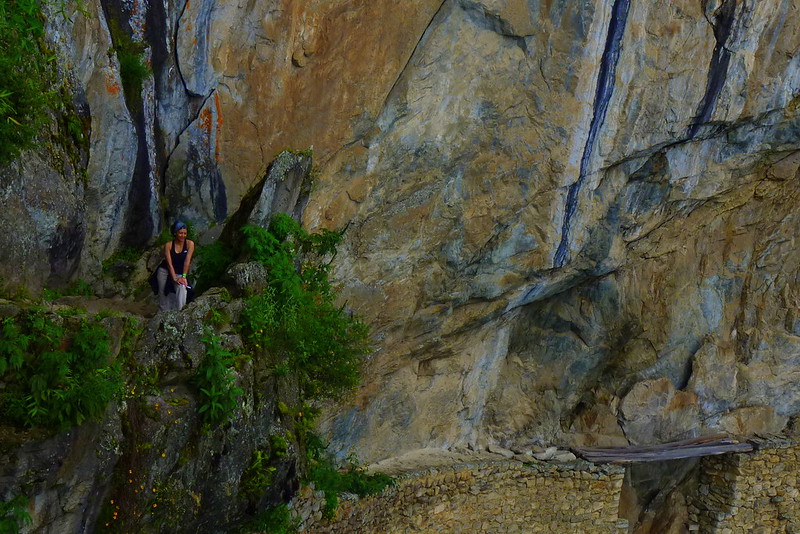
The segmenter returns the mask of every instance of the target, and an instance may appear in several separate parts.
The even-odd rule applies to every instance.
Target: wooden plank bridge
[[[633,446],[606,448],[598,447],[587,447],[573,448],[572,450],[577,456],[594,463],[606,463],[623,464],[639,462],[648,462],[690,458],[731,453],[740,453],[753,451],[755,447],[752,443],[739,441],[724,434],[719,434],[649,446]]]

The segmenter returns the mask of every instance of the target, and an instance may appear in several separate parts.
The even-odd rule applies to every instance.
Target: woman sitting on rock
[[[164,310],[180,310],[185,306],[187,298],[187,291],[190,287],[187,278],[194,249],[194,242],[187,239],[188,232],[187,225],[180,221],[176,221],[172,228],[173,240],[165,244],[164,251],[164,259],[158,267],[158,281],[159,309]],[[173,282],[167,285],[168,276]]]

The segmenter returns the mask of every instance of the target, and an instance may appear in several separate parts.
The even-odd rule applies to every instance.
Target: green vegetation
[[[271,455],[267,452],[261,449],[257,449],[253,451],[250,463],[242,475],[240,487],[241,491],[246,495],[253,498],[257,498],[261,496],[268,487],[272,484],[275,467],[269,465]]]
[[[328,278],[331,262],[342,234],[325,230],[317,234],[309,234],[287,215],[279,214],[273,220],[268,230],[252,226],[244,227],[245,249],[251,259],[262,262],[268,273],[268,289],[246,300],[240,323],[246,341],[257,350],[266,349],[274,359],[274,371],[278,374],[292,373],[298,379],[302,398],[309,400],[340,397],[358,384],[361,357],[369,351],[368,328],[360,321],[334,305],[335,293]]]
[[[217,309],[210,309],[206,314],[203,319],[204,323],[216,329],[221,328],[226,325],[230,323],[230,317],[226,310],[224,309],[221,311]]]
[[[173,237],[170,226],[165,224],[162,228],[160,233],[155,243],[161,247],[171,241],[172,241]],[[188,239],[192,239],[191,238],[187,236]]]
[[[53,289],[45,288],[42,292],[42,300],[51,301],[67,296],[94,296],[94,292],[89,284],[82,280],[79,279],[72,282],[64,289]]]
[[[119,358],[124,361],[132,361],[136,341],[144,330],[140,323],[140,320],[131,316],[122,316],[124,327],[122,336],[120,343]]]
[[[265,492],[273,483],[274,474],[277,469],[274,464],[287,455],[289,446],[286,438],[280,435],[271,435],[269,441],[269,447],[255,449],[252,454],[250,463],[243,473],[241,478],[240,489],[242,493],[252,499],[257,500],[263,496]]]
[[[52,63],[52,54],[45,50],[43,43],[44,28],[38,0],[0,0],[0,164],[4,164],[18,155],[20,151],[31,146],[36,135],[42,130],[49,120],[48,110],[54,107],[58,96],[50,89],[54,78]]]
[[[206,423],[222,423],[228,420],[237,406],[237,397],[241,396],[243,392],[241,388],[235,386],[232,371],[234,354],[220,346],[220,338],[209,329],[206,329],[203,339],[207,349],[206,357],[200,365],[194,378],[194,382],[201,394],[202,402],[199,410]]]
[[[288,452],[288,443],[287,438],[278,434],[274,434],[270,436],[270,448],[272,452],[272,456],[277,458],[281,458],[286,456]]]
[[[303,149],[300,150],[291,148],[284,148],[281,152],[287,152],[294,155],[308,157],[313,157],[313,148]],[[280,154],[280,152],[276,155],[276,159]]]
[[[19,533],[21,527],[32,523],[31,517],[27,510],[29,499],[22,495],[17,495],[9,500],[4,502],[0,502],[0,534],[15,534]]]
[[[120,64],[120,74],[122,83],[129,106],[134,103],[132,111],[139,111],[141,104],[141,94],[143,86],[143,82],[150,74],[150,70],[144,61],[143,54],[143,45],[136,47],[129,45],[129,47],[121,48],[117,48],[117,54]]]
[[[285,420],[289,419],[293,424],[298,440],[305,452],[307,471],[304,483],[313,483],[316,489],[323,491],[325,500],[324,517],[331,519],[335,517],[339,501],[339,495],[343,493],[352,493],[362,497],[380,493],[388,487],[397,484],[395,479],[382,473],[368,474],[359,464],[358,459],[354,456],[350,456],[344,469],[338,468],[331,455],[327,453],[327,445],[313,430],[317,419],[320,414],[320,410],[307,404],[302,405],[299,409],[293,410],[280,400],[275,408]],[[271,435],[270,442],[273,458],[280,457],[280,451],[287,440],[279,435]],[[293,435],[287,432],[287,438],[293,439]]]
[[[127,106],[132,114],[138,113],[142,108],[142,90],[144,80],[150,76],[151,70],[145,61],[144,54],[146,47],[146,43],[139,41],[133,41],[127,32],[122,29],[116,19],[111,17],[109,25],[114,50],[117,56],[120,66],[120,76]]]
[[[242,229],[244,236],[244,252],[253,260],[261,262],[266,268],[269,288],[258,294],[247,297],[239,324],[245,341],[258,353],[267,353],[271,359],[273,375],[296,378],[300,390],[301,407],[293,409],[280,400],[276,408],[284,419],[289,418],[301,447],[307,451],[308,481],[326,493],[325,517],[333,517],[338,506],[338,494],[349,491],[363,497],[380,492],[394,480],[385,475],[367,475],[353,458],[343,472],[336,468],[331,458],[323,453],[326,445],[311,431],[319,411],[310,404],[321,399],[339,398],[356,386],[359,380],[361,357],[369,351],[368,328],[362,322],[334,304],[336,294],[329,279],[331,264],[342,235],[331,230],[309,235],[288,215],[280,214],[274,217],[268,229],[250,226]],[[273,458],[288,450],[287,438],[274,434],[269,440]],[[267,532],[291,532],[291,530],[271,530]]]
[[[0,418],[19,426],[61,429],[80,424],[86,420],[100,418],[112,397],[121,391],[122,381],[118,364],[109,362],[109,335],[98,320],[83,319],[68,327],[67,319],[47,314],[41,310],[31,309],[2,320],[0,334],[0,379],[7,385],[0,393]]]
[[[8,300],[24,301],[32,299],[27,286],[20,284],[7,281],[1,274],[0,276],[0,298]]]
[[[70,172],[67,167],[68,162],[75,175],[85,186],[88,182],[88,172],[87,165],[90,146],[91,118],[87,111],[81,112],[77,109],[73,100],[72,91],[66,82],[62,82],[55,99],[54,108],[57,130],[55,141],[66,150],[62,153],[54,148],[53,143],[46,144],[53,158],[54,164],[61,174],[67,176]]]
[[[43,144],[53,157],[52,163],[65,175],[69,172],[66,167],[69,162],[77,178],[86,180],[86,159],[89,147],[90,117],[76,111],[66,77],[58,81],[55,56],[45,44],[42,5],[49,4],[62,16],[66,18],[66,3],[62,0],[0,0],[0,166],[17,157],[21,151],[33,147],[37,136],[50,138]],[[52,140],[64,147],[65,151],[53,150]],[[81,2],[77,2],[77,9],[84,14]]]
[[[138,365],[134,354],[137,347],[137,343],[144,329],[140,320],[128,315],[119,316],[123,323],[123,330],[120,340],[120,347],[118,355],[118,360],[123,367],[126,384],[125,396],[135,397],[138,395],[140,399],[143,394],[155,394],[159,392],[157,384],[160,373],[157,365],[153,365],[148,368]]]
[[[226,244],[220,241],[217,241],[209,245],[201,247],[196,247],[195,256],[197,260],[192,277],[197,291],[203,291],[218,284],[227,269],[236,257],[236,253]]]
[[[117,251],[102,262],[102,270],[103,274],[108,276],[117,281],[125,281],[129,279],[134,268],[134,264],[142,257],[142,251],[138,249],[130,247],[126,247]]]
[[[219,241],[198,251],[197,287],[208,288],[219,280],[232,261],[241,256],[263,263],[267,274],[267,290],[246,297],[239,321],[239,328],[246,346],[260,365],[266,364],[274,376],[285,376],[298,385],[300,396],[298,406],[292,408],[280,399],[276,404],[277,413],[292,428],[284,434],[272,434],[269,439],[269,447],[255,450],[241,480],[240,491],[252,499],[260,498],[272,483],[277,463],[289,454],[290,442],[307,451],[308,482],[312,482],[326,494],[326,515],[333,516],[338,505],[338,495],[342,492],[351,492],[363,496],[381,491],[394,480],[384,475],[368,475],[352,460],[344,471],[337,469],[331,459],[322,453],[326,445],[312,432],[319,410],[313,406],[316,401],[339,398],[358,385],[361,359],[370,350],[367,326],[335,304],[336,293],[329,279],[331,264],[343,235],[326,230],[312,234],[305,231],[289,215],[277,214],[267,229],[253,226],[243,227],[243,250],[235,250]],[[235,398],[242,391],[234,387],[230,371],[234,355],[220,348],[218,338],[208,330],[204,339],[209,353],[195,380],[203,395],[201,411],[209,422],[227,419],[235,406]],[[282,533],[295,532],[296,528],[285,506],[278,506],[259,516],[244,528],[260,531]],[[217,327],[229,320],[216,311],[210,311],[203,321]]]
[[[297,532],[298,522],[292,519],[287,505],[283,504],[269,509],[259,515],[253,520],[243,527],[243,532],[255,532],[271,534],[292,534]]]
[[[308,482],[313,482],[316,488],[324,492],[326,505],[322,515],[329,519],[334,518],[338,504],[338,496],[342,493],[352,493],[362,497],[381,493],[386,488],[395,484],[395,479],[383,473],[369,474],[360,466],[357,458],[353,456],[349,457],[347,467],[343,470],[338,469],[329,455],[325,453],[325,446],[323,441],[313,433],[309,433],[308,448],[309,465]]]

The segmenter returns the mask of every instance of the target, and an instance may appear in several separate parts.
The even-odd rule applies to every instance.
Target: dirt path
[[[70,296],[57,299],[51,304],[60,305],[84,309],[91,313],[98,313],[103,311],[122,312],[148,318],[152,317],[157,312],[158,308],[157,304],[153,298],[151,302],[140,302],[120,299],[108,298]]]
[[[395,476],[405,473],[418,471],[434,467],[439,467],[465,463],[474,463],[484,461],[497,461],[507,459],[503,456],[486,451],[473,451],[465,449],[457,451],[433,448],[425,448],[408,452],[400,456],[383,460],[366,467],[369,472],[379,472]]]

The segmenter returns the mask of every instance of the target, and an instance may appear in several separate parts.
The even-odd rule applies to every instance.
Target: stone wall
[[[292,503],[293,513],[304,520],[300,532],[333,533],[371,532],[375,533],[416,532],[581,532],[586,534],[627,532],[627,521],[618,519],[619,497],[625,469],[611,466],[597,466],[583,462],[566,464],[524,463],[511,461],[496,461],[436,468],[404,475],[396,486],[379,495],[358,500],[346,499],[340,503],[336,519],[330,522],[321,520],[322,494],[307,488]]]
[[[800,492],[798,488],[798,475],[800,448],[797,442],[784,439],[772,439],[758,442],[759,449],[755,453],[726,455],[704,459],[701,465],[700,485],[697,498],[690,510],[693,528],[703,533],[735,534],[740,533],[784,533],[800,532]]]

